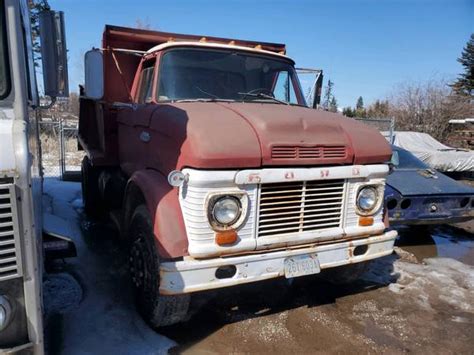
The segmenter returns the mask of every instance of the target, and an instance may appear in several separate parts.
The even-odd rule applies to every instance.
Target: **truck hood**
[[[338,114],[301,107],[279,104],[259,103],[184,102],[161,105],[153,112],[149,128],[161,135],[157,142],[166,145],[158,148],[176,152],[168,163],[179,169],[186,166],[197,168],[250,168],[270,166],[309,166],[382,163],[391,159],[391,148],[383,136],[375,129]],[[174,142],[170,148],[172,137]]]

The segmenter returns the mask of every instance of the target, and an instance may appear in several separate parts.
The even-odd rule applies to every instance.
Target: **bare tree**
[[[144,18],[146,19],[138,18],[135,21],[135,28],[148,30],[152,30],[153,29],[148,17]]]
[[[389,100],[389,115],[395,118],[395,123],[398,130],[406,130],[423,132],[427,133],[441,141],[445,141],[450,132],[449,119],[470,117],[474,112],[474,106],[470,101],[458,96],[454,95],[446,82],[442,81],[433,80],[422,83],[406,83],[399,86]]]

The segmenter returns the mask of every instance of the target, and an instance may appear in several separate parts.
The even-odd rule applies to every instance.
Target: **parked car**
[[[393,172],[388,176],[385,191],[385,203],[391,224],[423,225],[428,224],[441,224],[465,221],[474,218],[474,188],[450,178],[443,174],[431,168],[408,151],[396,146],[392,146],[393,152],[392,161],[394,165]]]

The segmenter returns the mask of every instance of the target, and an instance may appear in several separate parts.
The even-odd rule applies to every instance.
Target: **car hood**
[[[445,195],[468,194],[474,195],[474,188],[473,188],[450,178],[442,173],[436,172],[434,175],[430,173],[431,169],[397,169],[387,177],[387,184],[404,196],[431,195]]]
[[[151,128],[162,136],[160,149],[171,151],[180,150],[176,154],[175,168],[181,168],[187,166],[197,168],[242,168],[291,165],[296,166],[306,166],[356,164],[370,164],[387,162],[391,156],[391,148],[383,136],[375,129],[341,115],[297,106],[265,103],[189,102],[160,105],[153,113],[150,124]]]

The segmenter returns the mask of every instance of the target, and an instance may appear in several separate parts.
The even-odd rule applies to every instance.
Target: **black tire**
[[[104,211],[99,191],[98,180],[100,173],[99,169],[93,167],[90,162],[87,156],[82,159],[81,170],[82,178],[81,182],[83,203],[85,212],[88,216],[96,218],[101,216]]]
[[[130,244],[130,265],[132,281],[135,293],[136,306],[142,317],[154,328],[175,324],[187,320],[188,311],[191,298],[189,294],[175,295],[171,296],[159,294],[159,286],[160,282],[159,271],[160,260],[156,248],[150,215],[145,205],[140,205],[135,210],[132,216],[129,230]]]
[[[371,261],[366,261],[353,264],[345,265],[333,268],[326,269],[321,273],[321,277],[333,284],[340,285],[352,283],[360,279],[363,274],[368,270]]]

